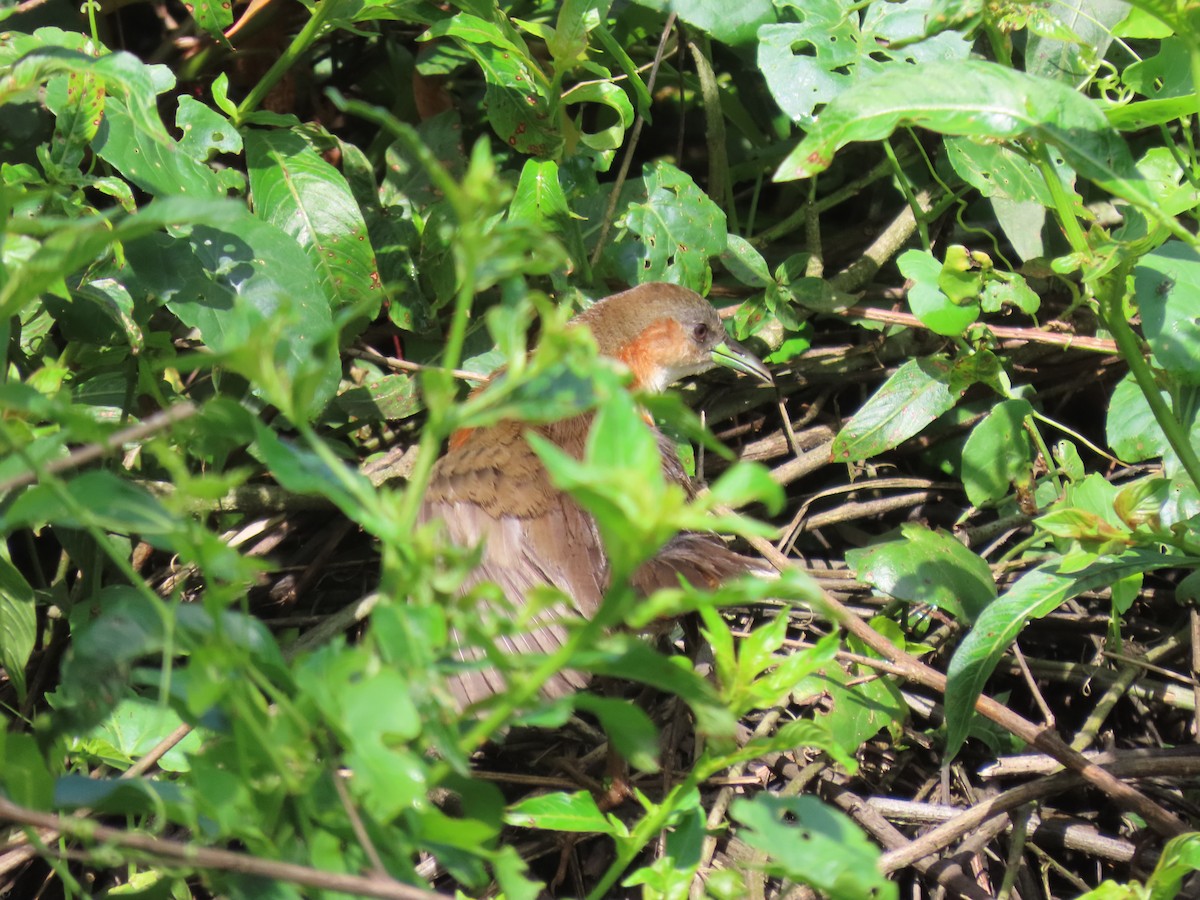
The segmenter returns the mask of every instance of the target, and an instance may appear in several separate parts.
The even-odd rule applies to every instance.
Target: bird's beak
[[[774,384],[772,375],[761,360],[732,338],[726,337],[724,341],[714,347],[711,354],[713,362],[718,365],[729,368],[754,377],[768,384]]]

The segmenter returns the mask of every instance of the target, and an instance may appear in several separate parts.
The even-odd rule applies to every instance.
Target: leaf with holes
[[[178,144],[182,150],[197,160],[206,160],[216,153],[238,154],[244,149],[242,139],[237,129],[221,113],[185,94],[180,98],[175,122],[184,135]]]
[[[926,0],[913,0],[900,4],[871,4],[860,21],[861,4],[845,0],[811,0],[778,4],[800,19],[798,23],[765,24],[758,31],[757,63],[777,104],[794,120],[811,121],[815,109],[857,83],[901,66],[919,62],[966,58],[971,46],[960,34],[949,32],[922,41],[925,16],[931,4]]]
[[[1040,171],[1034,163],[1005,145],[957,136],[946,140],[947,158],[957,174],[986,197],[996,197],[1016,201],[1035,201],[1044,207],[1053,207],[1054,201]],[[1065,189],[1072,190],[1072,172],[1058,159],[1058,170]]]
[[[642,177],[646,200],[631,202],[618,222],[628,232],[607,248],[605,256],[621,281],[632,284],[654,281],[665,281],[685,285],[701,292],[706,291],[711,282],[710,258],[724,253],[727,244],[725,215],[688,175],[668,163],[660,161],[647,165]]]
[[[221,193],[218,181],[213,171],[190,155],[171,138],[156,113],[153,119],[132,107],[148,101],[143,97],[132,96],[127,100],[111,96],[106,103],[104,119],[92,145],[95,152],[143,190],[156,195],[186,194],[198,197],[216,196]]]

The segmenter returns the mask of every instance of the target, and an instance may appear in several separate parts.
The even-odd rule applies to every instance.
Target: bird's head
[[[603,299],[574,318],[573,323],[586,325],[592,333],[602,354],[622,361],[633,372],[635,388],[657,393],[681,378],[706,371],[718,365],[728,367],[770,383],[774,380],[761,361],[727,335],[718,313],[709,302],[691,290],[667,283],[647,283]]]

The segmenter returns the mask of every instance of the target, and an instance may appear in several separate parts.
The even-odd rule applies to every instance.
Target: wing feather
[[[595,611],[608,585],[608,565],[596,524],[571,498],[555,489],[517,423],[506,422],[473,433],[436,464],[420,515],[423,521],[443,519],[450,539],[459,546],[484,545],[483,559],[463,587],[486,581],[496,583],[511,603],[518,604],[533,588],[550,585],[572,600],[542,611],[531,630],[500,638],[498,645],[505,653],[551,653],[567,638],[563,620]],[[504,687],[504,677],[492,667],[464,670],[451,685],[457,700],[464,706],[486,699]],[[543,686],[543,694],[554,698],[586,686],[586,675],[564,671]],[[479,652],[460,646],[458,656],[465,661],[478,661]],[[571,443],[561,427],[548,434],[560,444]],[[579,429],[586,435],[586,422]]]
[[[464,585],[465,589],[482,582],[494,582],[514,607],[534,588],[550,585],[571,600],[542,611],[530,629],[500,638],[497,646],[506,653],[551,653],[563,644],[568,633],[563,623],[572,617],[589,616],[598,608],[609,581],[609,565],[595,520],[568,496],[557,490],[524,436],[528,427],[511,421],[461,435],[434,468],[421,511],[421,521],[444,520],[450,540],[461,546],[484,545],[483,560]],[[755,561],[733,552],[713,534],[685,533],[675,536],[655,557],[639,567],[632,584],[643,595],[678,585],[680,576],[698,587],[711,588],[730,578],[759,568]],[[451,686],[461,708],[481,701],[506,688],[505,678],[495,668],[482,663],[480,651],[459,644],[458,655],[463,662],[480,664],[458,672]],[[541,427],[537,431],[577,457],[582,455],[591,418],[585,416]],[[659,434],[665,477],[683,485],[690,498],[696,492],[669,440]],[[586,686],[589,677],[584,673],[565,670],[542,687],[543,695],[556,698]]]

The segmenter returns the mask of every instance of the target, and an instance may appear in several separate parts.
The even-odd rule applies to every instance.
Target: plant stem
[[[1140,344],[1125,317],[1122,307],[1124,288],[1130,263],[1126,262],[1101,279],[1097,287],[1097,297],[1104,320],[1117,345],[1120,354],[1127,364],[1146,400],[1158,424],[1194,485],[1200,489],[1200,461],[1185,430],[1164,399]]]
[[[317,39],[328,20],[334,4],[333,0],[318,0],[309,20],[287,48],[276,60],[238,107],[236,120],[234,124],[240,126],[246,116],[255,111],[271,90]]]
[[[1074,202],[1067,193],[1057,172],[1050,161],[1045,145],[1039,144],[1032,150],[1032,159],[1037,166],[1049,191],[1054,204],[1054,211],[1073,250],[1078,253],[1087,254],[1089,250],[1087,238],[1074,212]]]
[[[890,140],[885,138],[881,143],[901,191],[913,212],[916,225],[922,244],[922,249],[928,252],[931,246],[928,230],[925,220],[926,210],[918,200],[907,177],[900,164]]]

